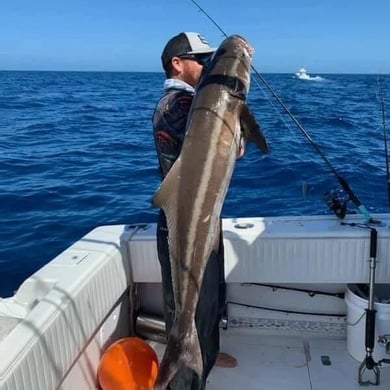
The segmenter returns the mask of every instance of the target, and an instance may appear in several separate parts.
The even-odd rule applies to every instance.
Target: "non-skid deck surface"
[[[333,389],[351,390],[363,388],[358,383],[358,368],[360,363],[354,360],[347,352],[345,340],[303,338],[297,337],[232,334],[228,332],[221,333],[221,351],[226,352],[237,358],[238,364],[237,368],[224,368],[214,367],[208,379],[207,390],[235,390],[239,389],[268,390],[326,390]],[[380,370],[380,385],[373,388],[390,389],[390,367],[383,366]],[[161,357],[165,346],[151,342],[161,359]],[[366,375],[364,379],[369,379],[370,375]],[[329,363],[331,365],[326,365],[322,362]]]

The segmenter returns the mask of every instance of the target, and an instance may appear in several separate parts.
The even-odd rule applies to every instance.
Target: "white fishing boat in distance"
[[[298,72],[295,73],[295,76],[299,79],[303,80],[318,81],[322,80],[324,79],[320,76],[315,76],[313,77],[308,74],[306,69],[304,68],[300,68]]]
[[[359,389],[358,377],[359,367],[365,357],[365,310],[367,306],[366,288],[370,273],[370,230],[361,215],[348,215],[342,221],[331,215],[325,216],[250,218],[224,219],[225,270],[227,286],[227,313],[221,324],[221,350],[234,356],[239,364],[233,368],[214,367],[208,379],[207,390],[251,389],[256,390],[298,390]],[[0,390],[78,390],[99,389],[97,369],[103,354],[114,341],[135,334],[145,339],[161,359],[165,346],[160,268],[156,253],[155,224],[100,226],[80,239],[23,282],[14,296],[0,299]],[[376,277],[375,281],[376,309],[375,341],[373,356],[380,374],[378,388],[389,389],[390,383],[390,324],[390,214],[372,215],[379,223],[369,226],[377,231]],[[373,370],[366,369],[362,374],[363,381],[373,381]]]

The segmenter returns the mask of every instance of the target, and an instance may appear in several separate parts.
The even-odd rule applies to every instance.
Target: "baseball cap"
[[[207,41],[201,34],[194,32],[182,32],[169,40],[163,50],[161,57],[163,67],[165,67],[173,57],[178,56],[204,54],[209,54],[213,53],[217,49],[211,47]]]

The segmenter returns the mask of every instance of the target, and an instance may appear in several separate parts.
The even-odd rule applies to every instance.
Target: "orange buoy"
[[[103,390],[151,390],[156,380],[158,371],[158,358],[155,352],[151,346],[143,340],[137,337],[126,337],[115,342],[106,349],[101,358],[98,369],[98,380],[100,385]]]

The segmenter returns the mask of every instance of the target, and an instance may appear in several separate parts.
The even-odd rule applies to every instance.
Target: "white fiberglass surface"
[[[208,379],[207,390],[235,390],[239,389],[268,390],[319,390],[340,389],[347,390],[362,389],[358,382],[358,371],[360,363],[353,359],[347,352],[345,339],[314,338],[260,335],[249,332],[245,333],[227,330],[229,331],[221,331],[221,351],[231,354],[237,359],[238,365],[234,368],[226,368],[214,367]],[[381,366],[380,371],[380,384],[375,388],[384,389],[390,389],[390,366]],[[161,358],[165,346],[154,342],[150,342]],[[367,371],[362,379],[373,380],[371,372]]]

